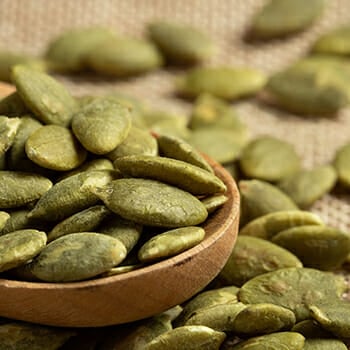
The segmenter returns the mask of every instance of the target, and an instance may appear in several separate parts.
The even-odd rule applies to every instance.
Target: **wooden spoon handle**
[[[6,83],[0,82],[0,98],[8,95],[15,91],[15,87],[13,85]]]

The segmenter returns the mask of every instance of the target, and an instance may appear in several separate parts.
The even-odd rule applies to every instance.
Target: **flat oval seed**
[[[247,340],[241,342],[236,345],[231,346],[229,349],[232,350],[280,350],[303,350],[304,346],[305,338],[301,334],[293,332],[278,332],[270,334],[254,337]]]
[[[335,184],[337,178],[336,173],[333,167],[327,165],[325,166],[321,166],[308,170],[302,170],[294,174],[287,177],[280,182],[278,186],[286,193],[290,196],[295,203],[301,208],[305,208],[310,207],[313,203],[331,190]]]
[[[343,26],[345,27],[336,28],[322,35],[318,38],[314,44],[312,50],[317,53],[332,54],[337,55],[348,56],[350,52],[350,26]]]
[[[238,68],[220,67],[216,68],[208,67],[201,67],[190,70],[185,76],[178,80],[177,89],[178,93],[185,96],[185,97],[194,98],[203,93],[208,93],[223,99],[231,100],[254,94],[262,88],[266,81],[265,75],[259,71],[248,68]]]
[[[173,256],[182,252],[189,249],[198,244],[204,239],[205,233],[204,229],[200,227],[184,227],[164,232],[161,234],[154,236],[141,247],[138,253],[138,257],[141,262],[150,262],[155,261],[169,257]]]
[[[159,146],[159,150],[162,156],[179,160],[192,164],[213,173],[213,169],[212,168],[201,154],[193,147],[188,143],[180,138],[172,136],[164,135],[158,135],[157,140]]]
[[[298,210],[298,208],[292,200],[276,186],[260,180],[246,180],[238,182],[241,196],[241,217],[240,221],[242,226],[246,224],[250,221],[264,215],[274,212],[285,210]]]
[[[262,136],[249,143],[243,150],[239,162],[242,172],[248,177],[268,181],[278,181],[287,176],[292,174],[300,168],[300,160],[292,145],[286,142],[270,136]]]
[[[8,212],[0,211],[0,231],[2,231],[10,217],[10,214],[6,213]]]
[[[340,266],[346,259],[350,251],[350,235],[337,229],[324,226],[319,226],[314,225],[310,226],[299,226],[282,231],[273,237],[272,241],[295,254],[303,263],[305,266],[315,268],[322,270],[332,270]]]
[[[286,330],[290,330],[295,323],[295,315],[291,310],[277,305],[266,303],[247,305],[244,309],[237,314],[233,321],[232,327],[232,331],[242,336],[254,336]]]
[[[226,192],[226,185],[215,175],[194,165],[178,160],[170,158],[154,156],[129,156],[116,159],[114,162],[114,166],[124,174],[134,177],[144,178],[148,178],[171,184],[196,195],[203,194],[212,194],[218,192]]]
[[[203,204],[195,197],[189,193],[177,188],[157,181],[144,179],[121,179],[113,181],[108,185],[94,191],[104,202],[107,207],[114,212],[123,217],[141,224],[152,226],[161,226],[170,227],[191,226],[201,224],[207,217],[207,212]]]
[[[94,231],[100,224],[105,218],[109,216],[111,212],[103,205],[97,205],[86,209],[73,215],[58,223],[48,234],[48,241],[51,241],[67,234],[72,233],[85,232]]]
[[[18,93],[28,107],[35,115],[39,120],[46,124],[53,124],[65,126],[69,125],[71,118],[77,107],[77,104],[74,98],[68,92],[63,85],[47,74],[39,72],[24,66],[16,66],[13,70],[12,78]]]
[[[350,337],[350,312],[349,301],[346,301],[338,299],[328,299],[328,302],[318,304],[310,306],[311,317],[317,321],[324,329],[330,332],[337,337],[345,339]]]
[[[239,232],[240,235],[245,235],[257,237],[265,239],[270,239],[274,237],[278,232],[294,227],[298,226],[313,225],[318,225],[323,226],[324,224],[317,214],[306,211],[288,211],[279,211],[264,215],[257,218],[251,221],[242,228]]]
[[[81,146],[69,129],[58,125],[46,125],[38,129],[29,136],[25,144],[25,150],[28,157],[32,161],[42,167],[58,171],[67,171],[76,168],[85,161],[87,154],[86,150]]]
[[[210,350],[218,350],[226,337],[225,332],[219,332],[205,326],[195,325],[197,326],[185,326],[176,328],[161,335],[156,338],[146,345],[145,350],[178,350],[182,349],[191,350],[197,350],[199,343],[203,349]]]
[[[99,98],[82,108],[72,117],[72,129],[74,134],[84,147],[91,152],[97,154],[105,154],[115,149],[119,144],[125,140],[131,128],[131,120],[129,110],[122,105],[110,99]]]
[[[219,281],[226,285],[232,285],[240,286],[254,277],[277,269],[289,267],[302,267],[302,264],[298,258],[287,250],[271,242],[259,238],[239,235],[234,248],[229,258],[218,276]]]
[[[12,322],[0,325],[0,344],[3,349],[38,350],[57,350],[70,338],[77,334],[73,330],[69,330],[56,327],[51,327],[21,322]]]
[[[48,244],[36,258],[31,262],[31,270],[34,275],[43,281],[52,282],[64,282],[84,280],[98,275],[119,264],[126,256],[126,250],[123,244],[117,239],[102,234],[90,232],[83,232],[69,234],[59,238]]]
[[[21,118],[9,118],[5,116],[0,116],[0,154],[4,154],[12,145],[21,122]]]
[[[347,188],[350,188],[350,143],[348,143],[343,146],[337,150],[333,164],[336,170],[338,177],[339,182],[344,186]]]
[[[324,4],[324,0],[311,0],[307,2],[306,7],[304,0],[270,0],[256,15],[252,22],[251,31],[251,35],[254,37],[264,39],[277,38],[303,30],[312,24],[320,15],[323,9]]]
[[[169,62],[177,64],[195,64],[204,61],[214,53],[214,46],[212,41],[205,33],[198,29],[188,25],[162,21],[157,21],[149,24],[148,29],[151,38],[156,44],[162,53]]]
[[[134,155],[143,155],[156,156],[158,153],[158,147],[156,139],[147,131],[141,129],[136,127],[131,127],[130,131],[126,139],[113,150],[106,155],[109,159],[113,161],[120,157]]]
[[[224,195],[213,195],[211,196],[206,198],[202,200],[201,200],[205,207],[206,207],[208,214],[210,214],[216,210],[224,204],[228,199],[229,198]]]
[[[30,111],[24,103],[23,101],[17,92],[13,92],[5,97],[1,97],[0,100],[0,115],[4,115],[10,117],[16,117],[28,114],[30,113]]]
[[[339,299],[340,290],[338,290],[339,286],[337,282],[337,278],[333,274],[309,268],[292,268],[280,269],[257,276],[245,283],[241,288],[239,292],[239,300],[244,303],[248,304],[265,303],[270,303],[282,306],[291,310],[295,313],[296,320],[299,321],[310,318],[310,312],[308,306],[319,302],[325,300]]]
[[[0,171],[0,208],[11,208],[20,207],[40,198],[45,193],[52,187],[52,182],[43,176],[32,173],[2,170],[4,171]]]
[[[320,324],[315,321],[316,320],[306,319],[308,320],[301,321],[297,323],[292,327],[291,331],[300,333],[301,334],[307,339],[312,338],[330,338],[332,337],[331,333],[328,332],[321,327]]]
[[[47,221],[58,221],[66,218],[97,203],[99,199],[96,195],[92,193],[91,188],[103,186],[115,179],[115,175],[114,171],[104,170],[79,173],[56,183],[46,194],[42,196],[28,215],[29,218],[35,219],[39,219]]]
[[[0,272],[8,270],[14,268],[23,264],[34,257],[39,254],[41,250],[45,247],[46,243],[46,236],[45,232],[40,231],[36,230],[31,230],[21,230],[12,232],[7,234],[0,237]]]
[[[347,350],[348,348],[341,340],[333,339],[306,339],[303,350]]]

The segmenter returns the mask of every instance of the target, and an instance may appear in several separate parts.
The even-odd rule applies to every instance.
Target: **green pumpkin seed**
[[[293,332],[278,332],[270,334],[256,337],[254,337],[249,339],[241,342],[236,345],[229,347],[229,350],[268,350],[272,349],[295,350],[303,350],[305,338],[301,334]]]
[[[156,139],[148,132],[139,128],[132,126],[127,136],[122,143],[121,143],[113,150],[105,155],[112,161],[113,161],[121,157],[133,155],[143,155],[154,156],[158,155],[158,147]]]
[[[75,214],[58,223],[48,234],[48,241],[51,241],[67,234],[72,233],[85,232],[94,231],[105,218],[109,216],[110,212],[104,205],[96,205]]]
[[[188,143],[180,138],[172,136],[162,135],[157,136],[157,141],[159,148],[159,150],[162,156],[179,160],[192,164],[213,173],[213,169],[201,154],[193,147]]]
[[[312,70],[308,71],[300,67],[296,66],[277,73],[271,76],[266,86],[267,91],[272,97],[274,103],[283,108],[294,113],[309,115],[332,115],[348,103],[348,92],[334,82],[334,73],[329,75],[329,72],[322,70],[316,72]]]
[[[186,321],[196,312],[202,309],[210,308],[211,307],[222,304],[234,303],[238,302],[237,295],[239,288],[234,286],[230,286],[201,292],[188,302],[185,305],[180,315],[175,319],[174,323],[176,327],[185,325]]]
[[[240,136],[235,131],[231,130],[226,130],[222,128],[201,128],[193,131],[187,141],[196,149],[202,153],[205,154],[212,159],[220,163],[228,163],[236,160],[239,156],[244,145],[245,145],[246,141],[245,139],[240,139]]]
[[[294,173],[300,168],[300,159],[292,145],[286,142],[270,136],[261,136],[248,144],[243,150],[239,162],[241,171],[248,177],[272,182],[281,180],[285,177]]]
[[[259,238],[239,235],[237,238],[235,246],[231,254],[223,268],[220,272],[218,276],[219,281],[225,285],[232,285],[241,286],[252,278],[265,273],[282,268],[289,267],[302,267],[302,264],[298,258],[287,250],[282,248],[271,242]]]
[[[308,306],[323,300],[339,299],[340,290],[337,278],[333,274],[309,268],[295,268],[294,267],[280,269],[255,277],[244,284],[239,291],[239,300],[244,303],[248,304],[265,303],[270,303],[282,306],[291,310],[295,313],[296,319],[298,321],[310,318],[310,312]]]
[[[32,350],[56,350],[66,343],[68,339],[77,334],[75,331],[56,327],[49,327],[21,322],[12,322],[0,325],[0,340],[1,348],[5,350],[9,349]]]
[[[287,177],[280,182],[278,186],[301,208],[305,208],[310,207],[313,203],[331,190],[335,184],[337,178],[336,173],[333,167],[327,165],[323,166],[319,166],[313,169],[306,170],[302,170],[294,174]]]
[[[141,74],[155,69],[161,66],[164,61],[154,45],[153,44],[144,40],[129,38],[122,38],[120,39],[107,41],[95,47],[87,56],[87,63],[91,69],[98,73],[116,77],[126,77]]]
[[[1,99],[0,100],[0,115],[5,115],[11,117],[16,117],[30,113],[30,112],[17,92],[14,92],[5,97]]]
[[[316,321],[309,319],[307,320],[301,321],[294,325],[291,330],[294,332],[297,332],[303,335],[306,339],[313,338],[332,338],[332,335],[321,327]]]
[[[118,239],[123,243],[126,248],[127,252],[129,253],[139,240],[143,229],[142,225],[136,223],[122,218],[114,214],[113,216],[104,221],[99,228],[99,232],[103,233]]]
[[[190,71],[184,76],[177,81],[177,89],[178,93],[186,97],[193,98],[197,97],[203,93],[208,93],[214,96],[227,100],[231,100],[255,94],[257,92],[265,85],[266,79],[265,75],[259,71],[248,68],[241,68],[219,67],[215,68],[209,67],[200,67]]]
[[[268,39],[281,37],[298,32],[308,27],[320,16],[324,6],[324,0],[312,0],[307,2],[307,4],[302,0],[270,0],[255,16],[251,25],[251,35],[256,38],[263,39]]]
[[[297,226],[312,225],[318,225],[322,226],[324,224],[317,214],[306,211],[292,211],[288,210],[286,211],[279,211],[264,215],[257,218],[251,221],[244,226],[239,232],[240,235],[245,235],[252,236],[269,240],[274,237],[277,233]]]
[[[177,125],[183,127],[187,127],[187,119],[186,115],[171,112],[171,111],[166,110],[162,110],[151,108],[152,109],[149,108],[144,111],[144,117],[146,125],[150,127],[160,122],[166,122],[173,123],[173,125]]]
[[[110,269],[101,275],[101,277],[106,277],[113,276],[117,275],[122,274],[136,270],[142,267],[144,265],[140,264],[136,264],[132,265],[128,265],[115,267]]]
[[[52,187],[52,182],[48,179],[38,174],[4,170],[0,172],[0,208],[14,208],[23,206],[33,201],[38,199]]]
[[[59,221],[68,217],[97,203],[99,199],[96,195],[92,193],[92,189],[96,187],[103,186],[115,179],[115,174],[113,171],[105,170],[100,170],[98,171],[93,171],[80,173],[67,178],[55,184],[50,190],[42,196],[28,215],[29,218],[35,219],[39,219],[47,221]]]
[[[218,192],[226,192],[226,186],[216,175],[196,166],[186,162],[166,157],[148,156],[142,155],[140,156],[132,156],[117,158],[114,162],[114,166],[124,174],[132,177],[149,178],[170,184],[176,186],[193,194],[212,194]]]
[[[324,329],[332,333],[337,337],[342,338],[350,338],[350,312],[349,301],[345,301],[337,299],[327,299],[326,298],[324,303],[318,303],[315,305],[310,304],[310,311],[311,317],[317,321]]]
[[[99,188],[94,191],[110,210],[125,218],[144,225],[172,227],[189,226],[198,225],[207,219],[207,212],[203,204],[195,197],[189,193],[177,188],[157,181],[144,179],[121,179],[113,181],[108,185],[103,188]]]
[[[277,305],[266,303],[261,303],[247,306],[239,312],[233,320],[232,329],[235,333],[245,337],[248,336],[254,336],[276,332],[290,330],[295,323],[295,316],[292,311],[283,307]]]
[[[0,272],[5,271],[23,264],[29,260],[35,257],[45,247],[46,243],[46,236],[45,232],[40,231],[36,230],[21,230],[9,233],[0,237]]]
[[[10,214],[6,213],[8,212],[0,211],[0,231],[2,231],[6,225],[10,217]]]
[[[79,233],[72,233],[59,238],[49,243],[31,263],[31,270],[34,275],[43,281],[54,282],[65,282],[82,280],[94,277],[102,273],[119,264],[126,256],[126,250],[123,244],[117,239],[102,234],[91,232],[83,232]]]
[[[67,128],[57,125],[45,125],[33,132],[28,138],[25,143],[25,150],[26,154],[30,160],[42,167],[58,171],[67,171],[75,168],[82,164],[85,160],[87,155],[86,151],[79,143],[72,132]]]
[[[149,23],[148,29],[150,36],[162,53],[170,63],[181,64],[194,64],[202,62],[209,58],[214,52],[214,45],[211,39],[202,31],[189,25],[162,21]]]
[[[241,196],[241,225],[243,226],[252,220],[264,215],[277,211],[292,210],[298,210],[298,208],[294,202],[284,193],[275,186],[266,182],[258,180],[246,180],[238,182]]]
[[[160,120],[152,124],[149,128],[150,131],[157,135],[165,135],[172,136],[186,140],[190,137],[191,133],[190,131],[180,118],[176,119],[168,119]]]
[[[36,71],[24,66],[16,66],[13,70],[12,78],[18,93],[28,107],[35,115],[39,120],[46,124],[53,124],[65,126],[69,125],[71,118],[77,107],[77,103],[63,85],[50,76],[44,73]]]
[[[198,244],[204,239],[205,233],[204,229],[200,227],[192,227],[188,226],[188,227],[179,228],[164,232],[153,237],[143,245],[140,249],[138,253],[138,257],[141,262],[151,262],[155,261],[176,255],[180,253],[193,247]]]
[[[312,47],[313,52],[325,54],[332,54],[337,55],[348,56],[350,52],[350,27],[344,26],[345,27],[336,28],[322,35],[318,38],[314,44],[313,49]]]
[[[206,308],[202,308],[192,313],[190,317],[186,320],[185,326],[202,325],[213,329],[217,331],[228,332],[232,332],[233,328],[233,322],[239,313],[247,307],[244,304],[239,302],[227,302],[229,303],[214,305]]]
[[[72,118],[72,129],[74,134],[84,147],[91,152],[97,154],[105,154],[112,151],[121,143],[126,139],[131,127],[131,120],[128,109],[120,104],[109,99],[105,99],[101,98],[96,100],[80,109]]]
[[[77,72],[86,68],[86,57],[90,52],[94,50],[96,46],[102,42],[116,38],[116,35],[108,29],[96,27],[90,28],[80,28],[67,31],[55,38],[50,42],[45,56],[50,62],[50,67],[56,70],[64,72]]]
[[[228,201],[227,200],[229,198],[224,195],[213,195],[211,196],[206,198],[201,200],[201,201],[204,205],[209,215],[215,211]]]
[[[337,229],[324,226],[311,225],[313,226],[300,226],[288,229],[279,233],[272,238],[273,242],[281,246],[295,254],[303,263],[306,266],[316,268],[322,270],[332,270],[338,267],[346,260],[347,256],[350,252],[350,235]]]
[[[8,118],[4,116],[0,116],[0,154],[4,154],[12,145],[13,143],[18,130],[21,123],[21,119],[17,118]]]
[[[349,162],[350,156],[350,143],[347,143],[341,147],[337,150],[333,164],[338,176],[338,180],[342,185],[346,187],[350,187],[350,160]]]
[[[333,339],[306,339],[305,342],[303,350],[347,350],[348,348],[341,340]]]
[[[198,344],[200,344],[203,349],[210,350],[218,350],[226,337],[226,333],[217,331],[205,326],[198,325],[194,326],[185,326],[179,327],[164,333],[154,339],[146,345],[145,350],[164,350],[165,348],[168,350],[178,350],[183,349],[190,350],[194,350],[198,349]]]

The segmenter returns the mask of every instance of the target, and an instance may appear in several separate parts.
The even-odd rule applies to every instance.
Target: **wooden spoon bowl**
[[[79,327],[94,327],[125,323],[148,317],[166,310],[187,300],[206,286],[220,271],[226,262],[233,248],[238,232],[240,202],[238,189],[230,174],[220,165],[212,160],[208,159],[215,172],[226,184],[228,201],[208,218],[203,226],[206,232],[205,239],[198,245],[176,256],[154,264],[133,271],[118,275],[79,282],[65,283],[50,283],[28,282],[0,279],[0,316],[37,323],[56,326]]]

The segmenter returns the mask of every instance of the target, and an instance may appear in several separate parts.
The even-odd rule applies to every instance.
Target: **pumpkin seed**
[[[325,54],[330,54],[347,56],[350,52],[350,29],[347,25],[343,27],[340,27],[330,31],[322,35],[318,38],[314,44],[313,49],[312,47],[313,52]]]
[[[303,335],[306,339],[313,338],[330,338],[332,337],[331,333],[328,332],[321,327],[319,323],[318,324],[315,320],[307,319],[309,320],[304,320],[299,322],[293,326],[291,330],[294,332],[297,332]]]
[[[16,117],[27,114],[30,112],[17,92],[13,92],[7,96],[0,99],[0,115],[5,115],[9,117]]]
[[[0,154],[4,154],[12,145],[14,141],[16,135],[21,122],[21,119],[17,118],[9,118],[4,116],[0,116]]]
[[[201,201],[204,205],[209,215],[215,211],[228,201],[227,200],[229,198],[224,195],[214,195],[210,196],[201,200]]]
[[[333,164],[337,173],[339,182],[344,186],[346,187],[350,187],[350,161],[349,163],[350,155],[350,143],[347,143],[341,147],[337,150]]]
[[[333,339],[306,339],[305,342],[303,350],[347,350],[348,348],[341,340]]]

